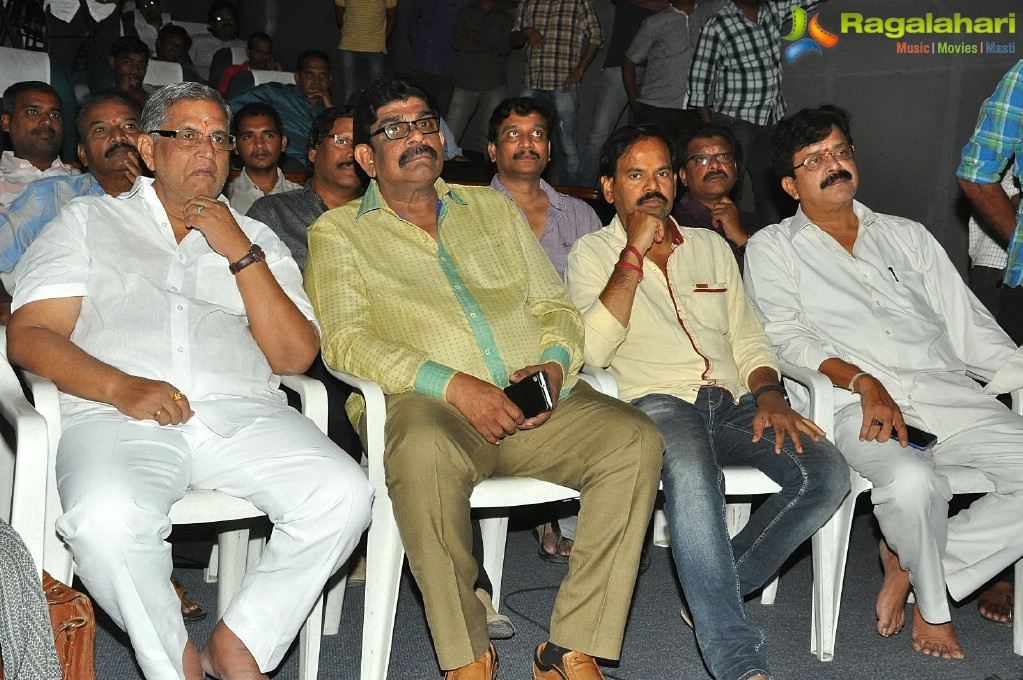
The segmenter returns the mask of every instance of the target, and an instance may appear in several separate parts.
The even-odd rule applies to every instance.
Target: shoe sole
[[[515,635],[516,629],[510,620],[494,620],[487,622],[488,635],[491,640],[499,639],[497,640],[509,639]]]

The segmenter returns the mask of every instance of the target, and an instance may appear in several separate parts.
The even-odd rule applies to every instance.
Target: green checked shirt
[[[452,186],[439,179],[434,183],[438,197],[438,241],[388,207],[373,180],[362,199],[325,213],[308,231],[309,255],[304,282],[321,324],[323,358],[333,368],[379,383],[386,395],[410,391],[441,399],[454,372],[464,372],[503,388],[509,384],[508,375],[525,366],[557,360],[566,375],[562,395],[573,388],[582,359],[583,324],[546,254],[513,203],[492,188]],[[356,421],[363,410],[361,399],[349,403],[349,414]]]

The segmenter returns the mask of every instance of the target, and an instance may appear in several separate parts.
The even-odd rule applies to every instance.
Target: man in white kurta
[[[804,110],[782,122],[774,137],[774,164],[785,190],[801,203],[795,216],[755,234],[746,248],[746,287],[780,359],[822,371],[835,384],[835,441],[851,466],[872,482],[874,510],[885,538],[880,549],[887,574],[877,602],[878,632],[885,636],[898,632],[905,620],[904,605],[911,584],[915,592],[913,639],[916,650],[948,658],[963,658],[951,624],[946,589],[956,601],[966,597],[1023,555],[1023,421],[981,388],[971,374],[989,381],[1017,349],[967,287],[941,247],[921,223],[877,213],[854,200],[858,182],[846,112],[828,106]],[[947,506],[952,494],[944,471],[954,466],[980,469],[996,488],[950,520]],[[937,435],[937,444],[923,451],[907,446],[906,424]]]
[[[288,407],[275,374],[302,373],[317,354],[318,332],[299,269],[278,237],[267,226],[234,213],[220,196],[233,139],[228,133],[229,110],[216,92],[203,84],[185,83],[163,88],[144,109],[137,148],[156,179],[138,178],[131,192],[72,200],[35,240],[16,268],[18,284],[8,335],[11,360],[54,381],[61,392],[62,427],[56,474],[63,510],[56,527],[73,552],[81,579],[97,603],[127,632],[146,678],[201,680],[204,670],[216,677],[262,678],[279,664],[327,580],[351,553],[368,523],[371,490],[361,469],[310,421]],[[190,489],[214,489],[252,501],[275,525],[264,552],[248,573],[201,657],[187,636],[172,585],[169,508]]]

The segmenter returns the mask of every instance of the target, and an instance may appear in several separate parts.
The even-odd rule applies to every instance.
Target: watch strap
[[[764,394],[770,392],[777,392],[781,393],[783,397],[787,399],[787,394],[785,388],[779,384],[769,384],[761,387],[754,391],[752,395],[755,402]]]
[[[265,254],[258,244],[251,244],[247,254],[237,261],[229,265],[229,270],[233,275],[237,275],[241,270],[250,265],[257,262],[261,262],[265,261]]]

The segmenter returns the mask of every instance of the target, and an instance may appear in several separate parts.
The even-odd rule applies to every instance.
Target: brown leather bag
[[[42,586],[48,603],[56,650],[61,667],[63,680],[95,680],[94,657],[96,622],[91,601],[87,596],[56,580],[48,572],[43,572]]]

